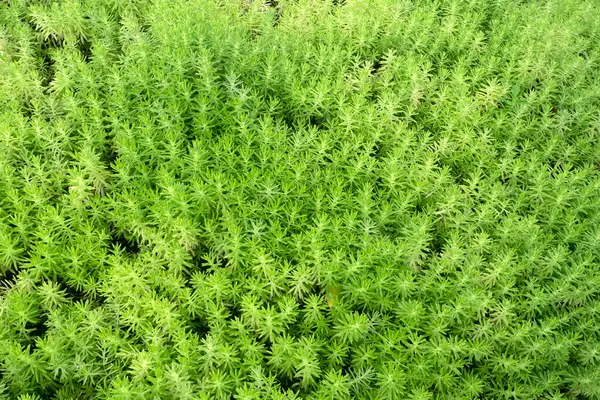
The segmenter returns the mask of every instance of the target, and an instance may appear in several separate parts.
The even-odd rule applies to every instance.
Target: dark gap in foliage
[[[322,117],[314,115],[309,116],[309,124],[316,127],[319,130],[323,130],[325,129],[325,125],[326,120]]]
[[[273,21],[272,26],[275,27],[279,25],[280,19],[282,15],[282,9],[279,4],[278,0],[274,0],[267,2],[265,2],[263,6],[268,10],[274,10]],[[253,0],[249,0],[249,1],[245,3],[242,7],[242,15],[248,14],[247,13],[252,6]],[[250,34],[252,35],[252,39],[255,39],[261,35],[260,29],[255,28],[250,29]]]
[[[242,317],[242,313],[240,305],[236,303],[229,305],[228,309],[230,313],[230,315],[229,319],[233,321],[234,320],[239,319]]]
[[[192,257],[192,264],[198,267],[196,269],[185,273],[185,278],[190,280],[191,276],[190,273],[200,271],[204,272],[213,273],[215,269],[226,268],[229,263],[227,257],[220,255],[215,260],[211,260],[207,259],[204,255],[206,254],[207,248],[201,248],[196,250]]]
[[[371,79],[370,86],[364,98],[370,103],[377,102],[380,92],[376,87],[375,83],[378,78],[379,73],[383,67],[383,63],[382,56],[377,55],[374,60],[371,60],[372,64],[370,69]],[[366,61],[368,64],[369,60]]]
[[[117,231],[117,229],[113,226],[111,226],[110,231],[110,242],[112,246],[123,250],[131,256],[137,255],[140,251],[140,247],[138,242],[125,236],[125,235]]]
[[[92,53],[92,45],[91,41],[87,40],[83,40],[78,42],[77,47],[79,51],[82,55],[84,59],[85,62],[88,63],[91,61]]]
[[[333,0],[332,2],[334,6],[344,6],[346,4],[346,0]]]
[[[111,123],[107,118],[103,118],[101,122],[104,131],[104,135],[106,139],[106,143],[103,147],[103,150],[100,155],[100,159],[107,169],[112,177],[115,173],[114,165],[118,157],[118,154],[113,144],[114,136],[112,131],[113,127]]]
[[[384,156],[382,153],[382,149],[380,143],[375,143],[377,144],[374,144],[371,151],[371,155],[375,160],[380,161],[383,156]],[[381,187],[381,178],[378,178],[376,184],[377,185]]]
[[[405,123],[407,128],[412,131],[418,132],[420,137],[426,136],[431,137],[435,137],[439,136],[434,134],[438,131],[433,123],[427,119],[427,112],[425,107],[419,107],[416,111],[412,116],[406,115],[401,118]]]
[[[53,66],[54,62],[47,51],[43,51],[42,54],[42,66],[41,64],[42,69],[41,73],[42,77],[42,87],[48,88],[50,84],[54,79],[54,74],[55,74]]]
[[[294,382],[293,378],[290,378],[286,376],[278,375],[275,379],[276,383],[279,384],[280,387],[283,392],[292,391],[296,391],[298,384]]]
[[[298,386],[299,386],[297,382],[295,382],[293,377],[289,377],[279,373],[275,373],[275,383],[279,385],[283,392],[290,390],[292,391],[296,391]],[[265,350],[267,354],[272,354],[272,342],[268,340],[265,343]],[[296,337],[295,334],[291,336]]]
[[[498,181],[502,186],[506,186],[509,185],[509,178],[504,175],[506,174],[502,174],[498,177]]]
[[[134,241],[128,239],[123,235],[117,235],[112,237],[111,242],[113,246],[118,247],[124,250],[128,253],[132,255],[138,254],[140,249],[138,244]]]
[[[0,288],[7,288],[11,286],[16,280],[19,270],[15,268],[10,268],[2,275],[2,279],[0,279]]]
[[[441,231],[442,227],[437,223],[432,230],[432,239],[429,248],[427,252],[427,258],[432,257],[436,258],[441,256],[443,252],[445,242],[446,242],[445,238]]]
[[[138,21],[139,23],[139,28],[141,33],[148,35],[150,31],[152,26],[150,22],[146,21]]]
[[[68,295],[66,296],[76,302],[81,301],[90,300],[90,299],[89,295],[63,282],[61,285],[61,287],[65,292]]]
[[[250,31],[251,36],[252,40],[257,40],[258,37],[261,36],[261,33],[259,29],[255,28],[251,28]]]
[[[204,265],[206,262],[205,258],[202,255],[203,252],[197,250],[192,257],[192,265],[197,267],[197,269],[193,270],[191,269],[184,271],[184,278],[186,279],[186,283],[191,277],[191,273],[198,271],[206,271],[207,269]]]
[[[317,282],[315,282],[312,286],[312,290],[305,297],[305,298],[309,295],[315,294],[316,295],[321,295],[325,297],[327,293],[326,287],[323,286]],[[302,308],[305,304],[303,300],[301,299],[302,300],[298,300],[298,306]]]
[[[109,145],[106,146],[106,150],[102,153],[101,157],[101,161],[104,163],[111,175],[115,173],[114,166],[114,165],[118,158],[118,154],[112,145],[111,146],[109,142]]]
[[[198,272],[203,272],[214,273],[214,269],[210,267],[205,265],[207,263],[206,259],[202,255],[207,251],[207,247],[202,246],[194,250],[192,254],[192,268],[186,268],[181,271],[181,275],[183,279],[183,286],[191,290],[192,292],[196,290],[194,286],[192,285],[193,275]],[[199,318],[193,319],[195,320]]]
[[[532,93],[533,92],[539,89],[541,82],[539,79],[540,78],[536,78],[534,82],[524,91],[524,97],[526,97]]]
[[[49,387],[51,388],[46,388],[43,393],[44,394],[38,394],[42,400],[54,400],[56,399],[56,395],[57,389],[53,387]],[[88,395],[87,397],[80,397],[80,399],[91,399],[92,397]]]
[[[52,50],[62,48],[63,46],[63,40],[59,38],[57,39],[49,37],[43,40],[37,52],[38,59],[41,59],[42,62],[40,66],[41,67],[42,85],[43,87],[47,88],[54,79],[54,67],[53,69],[54,62],[52,59],[50,54]],[[35,31],[37,31],[36,25],[29,21],[30,27]]]
[[[22,114],[25,118],[30,119],[33,114],[33,104],[32,104],[30,99],[28,98],[26,99],[25,99],[22,105]]]
[[[289,132],[293,132],[297,129],[297,124],[294,120],[293,116],[290,115],[290,113],[284,112],[277,117],[273,119],[277,120],[275,121],[284,125],[285,129]]]
[[[480,367],[479,363],[477,361],[473,360],[469,361],[471,362],[465,364],[463,367],[464,372],[469,373],[476,373]]]
[[[70,195],[70,187],[68,183],[64,182],[63,182],[59,189],[60,191],[60,195],[68,198]]]
[[[376,76],[374,75],[378,74],[383,66],[382,59],[381,57],[377,57],[373,62],[373,64],[371,68],[371,75]]]
[[[415,208],[414,213],[417,214],[423,213],[425,212],[427,208],[426,199],[424,196],[420,195],[421,196],[418,196],[415,202]]]
[[[282,10],[277,0],[272,0],[266,3],[265,4],[265,5],[275,10],[274,20],[273,21],[273,25],[274,27],[278,26],[282,15]]]
[[[56,399],[56,395],[57,389],[53,388],[45,388],[42,394],[38,393],[37,394],[40,398],[42,400],[52,400]]]
[[[438,163],[441,170],[445,165],[448,169],[452,178],[457,185],[462,186],[468,185],[467,179],[461,170],[459,166],[454,163],[446,163],[440,162]]]
[[[490,36],[491,31],[492,27],[491,22],[494,21],[493,15],[496,11],[491,8],[496,6],[492,3],[487,7],[483,4],[481,12],[486,17],[481,18],[481,21],[479,25],[481,31],[485,37],[485,43],[487,43],[487,40]]]
[[[72,300],[73,302],[82,301],[90,301],[94,304],[99,305],[106,303],[106,298],[97,294],[96,293],[93,297],[88,294],[70,285],[63,279],[59,276],[56,280],[60,287],[66,294],[68,299]]]
[[[183,129],[183,134],[188,141],[192,141],[195,136],[194,119],[194,107],[193,100],[185,104],[184,109],[180,115],[181,120],[183,124],[182,131]],[[191,99],[196,98],[198,94],[197,89],[192,89]],[[194,87],[194,83],[192,79],[185,79],[190,84],[192,88]]]
[[[325,155],[322,156],[321,160],[321,164],[324,165],[331,165],[333,161],[331,157],[330,156],[325,154]]]
[[[208,333],[209,333],[210,329],[209,327],[204,320],[199,317],[197,317],[189,321],[189,326],[192,332],[198,335],[199,338],[201,339],[205,338]]]
[[[559,393],[567,398],[580,399],[584,400],[585,399],[589,399],[587,398],[589,397],[585,396],[577,390],[575,390],[571,387],[570,387],[568,383],[563,383],[559,386],[558,391]]]
[[[31,343],[31,350],[35,350],[37,348],[37,344],[36,339],[45,337],[46,333],[48,329],[47,322],[48,319],[46,314],[43,312],[37,322],[28,322],[25,327],[29,334],[29,339]]]
[[[348,376],[352,376],[354,369],[351,362],[352,362],[352,352],[351,350],[346,353],[343,362],[340,366],[341,371],[343,375]]]

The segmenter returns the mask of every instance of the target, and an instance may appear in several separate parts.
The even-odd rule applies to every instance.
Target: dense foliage
[[[237,1],[221,0],[9,0],[0,4],[0,293],[0,399],[444,399],[507,398],[524,399],[600,399],[600,10],[597,0],[355,0]]]

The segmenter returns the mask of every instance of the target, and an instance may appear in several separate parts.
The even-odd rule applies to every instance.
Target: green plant
[[[199,1],[15,0],[0,4],[0,374],[0,398],[39,399],[332,399],[600,398],[600,178],[600,17],[595,0],[508,1],[474,0],[361,0]]]

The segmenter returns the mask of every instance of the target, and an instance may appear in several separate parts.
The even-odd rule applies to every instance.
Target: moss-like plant
[[[0,399],[598,399],[600,395],[600,16],[597,0],[506,1],[502,0],[256,0],[10,0],[0,6]]]

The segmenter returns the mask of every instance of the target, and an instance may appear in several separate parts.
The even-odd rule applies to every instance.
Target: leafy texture
[[[600,15],[596,0],[412,0],[281,1],[152,0],[13,0],[0,4],[0,273],[0,398],[13,399],[525,399],[600,399]]]

